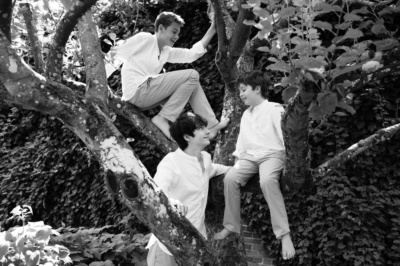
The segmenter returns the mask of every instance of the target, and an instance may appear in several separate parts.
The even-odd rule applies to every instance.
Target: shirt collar
[[[255,112],[262,108],[263,108],[263,106],[267,105],[268,101],[269,102],[266,98],[263,102],[258,105],[251,108],[251,112]]]
[[[189,155],[179,148],[177,148],[176,152],[181,156],[188,159],[189,160],[193,160],[197,162],[197,160],[198,162],[197,157]],[[203,158],[203,155],[201,151],[201,155]]]

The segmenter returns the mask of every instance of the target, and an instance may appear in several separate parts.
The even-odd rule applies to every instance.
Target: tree
[[[225,83],[224,114],[230,114],[231,122],[226,132],[219,138],[214,159],[220,163],[231,164],[228,154],[232,152],[238,132],[239,121],[243,108],[235,91],[234,81],[239,73],[253,69],[256,63],[254,59],[257,53],[265,52],[272,63],[267,66],[268,70],[284,73],[281,83],[283,98],[287,103],[282,125],[286,148],[286,164],[281,187],[289,193],[300,189],[304,182],[311,183],[311,178],[322,178],[338,165],[373,145],[388,139],[400,129],[399,124],[381,130],[328,161],[313,171],[309,167],[308,145],[309,117],[318,123],[338,109],[352,114],[351,91],[362,89],[381,78],[396,74],[399,68],[398,38],[395,31],[398,27],[397,16],[400,8],[392,0],[381,4],[365,1],[314,1],[298,0],[290,2],[272,0],[228,1],[212,0],[210,9],[217,22],[218,40],[216,63]],[[96,4],[96,0],[78,0],[73,3],[59,23],[49,47],[49,52],[45,65],[40,55],[41,45],[36,37],[34,24],[30,19],[29,4],[19,7],[26,13],[25,20],[28,26],[31,45],[36,52],[34,70],[24,62],[11,47],[11,29],[12,13],[15,2],[8,0],[1,6],[0,56],[1,103],[50,114],[59,119],[85,143],[107,172],[107,186],[112,194],[116,194],[132,211],[169,249],[176,258],[185,265],[197,265],[199,261],[226,264],[227,257],[217,258],[217,251],[201,237],[189,222],[178,214],[155,184],[123,136],[113,124],[109,110],[125,117],[139,130],[147,130],[147,137],[165,153],[175,148],[134,106],[122,102],[117,98],[108,98],[107,82],[101,56],[96,30],[91,20],[90,8]],[[68,38],[76,25],[82,32],[80,39],[84,55],[86,71],[86,85],[65,79],[62,73],[63,55]],[[219,196],[222,180],[218,179],[213,195]],[[228,7],[238,14],[235,22],[232,18]],[[238,258],[236,264],[245,264],[243,258]],[[254,37],[253,26],[259,30]],[[66,0],[63,5],[71,5]]]

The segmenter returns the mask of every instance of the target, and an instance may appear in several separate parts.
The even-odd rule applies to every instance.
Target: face
[[[259,86],[255,86],[257,87],[253,90],[253,89],[250,85],[246,85],[241,83],[238,89],[239,89],[240,97],[243,101],[245,105],[254,106],[258,105],[263,99],[261,95],[261,90]]]
[[[210,144],[209,136],[210,132],[208,128],[204,127],[197,129],[193,132],[194,137],[186,135],[185,139],[188,141],[188,146],[197,146],[203,148]]]
[[[181,26],[180,24],[176,22],[171,22],[173,23],[166,28],[165,29],[163,25],[159,25],[158,34],[158,39],[160,46],[161,50],[164,46],[170,46],[170,47],[174,46],[175,42],[179,39],[179,35]]]

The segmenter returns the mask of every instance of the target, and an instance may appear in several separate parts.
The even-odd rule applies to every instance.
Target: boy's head
[[[172,12],[161,12],[157,17],[155,23],[155,30],[159,45],[161,50],[165,46],[173,46],[175,42],[179,39],[180,28],[184,25],[184,20],[178,15]]]
[[[236,81],[236,86],[239,90],[240,96],[244,102],[248,105],[257,105],[254,103],[268,99],[268,89],[270,85],[270,81],[268,77],[267,77],[260,71],[252,71],[243,74],[238,77]]]
[[[210,131],[206,128],[208,121],[201,116],[190,112],[186,112],[188,113],[181,114],[171,125],[169,130],[172,137],[178,144],[179,148],[182,150],[186,149],[190,143],[207,146],[210,143],[208,137]]]

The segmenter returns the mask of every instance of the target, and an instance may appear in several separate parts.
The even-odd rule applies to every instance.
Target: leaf
[[[350,28],[339,42],[343,41],[344,40],[349,38],[350,39],[356,39],[361,37],[364,36],[362,32],[359,30],[358,29],[354,29]]]
[[[288,7],[284,8],[280,11],[278,15],[280,16],[278,17],[284,19],[295,15],[295,13],[296,9],[293,7]]]
[[[265,52],[269,52],[270,51],[269,47],[263,46],[265,47],[258,47],[257,50],[260,51]]]
[[[316,27],[320,28],[324,30],[327,30],[332,31],[332,25],[330,23],[321,21],[314,21],[313,24],[314,27]]]
[[[108,34],[111,40],[115,41],[116,39],[116,34],[112,32]]]
[[[339,57],[334,61],[337,67],[340,67],[348,65],[350,63],[356,62],[358,60],[358,56],[353,55],[351,56],[344,56],[342,55]]]
[[[353,115],[357,112],[356,111],[353,107],[342,101],[340,101],[339,103],[338,101],[337,107],[341,108],[347,111],[352,115]]]
[[[250,26],[253,26],[258,24],[253,20],[249,20],[245,19],[243,22],[243,24]]]
[[[244,9],[249,9],[253,7],[248,4],[243,4],[240,6]]]
[[[266,69],[279,71],[284,72],[288,72],[286,73],[290,72],[290,68],[288,64],[282,61],[280,61],[276,63],[268,66]]]
[[[9,245],[10,245],[8,241],[0,241],[0,262],[3,258],[3,256],[5,256],[8,252]]]
[[[363,8],[352,10],[352,12],[350,13],[355,14],[367,14],[371,12],[367,10],[369,9],[365,6],[361,7]]]
[[[349,21],[351,22],[356,21],[360,21],[363,19],[359,16],[351,13],[350,14],[346,14],[344,17],[345,21]]]
[[[292,2],[294,6],[303,7],[301,6],[306,5],[306,0],[293,0]]]
[[[318,121],[322,119],[323,115],[322,116],[322,111],[319,105],[314,101],[311,105],[309,109],[309,115],[312,120]]]
[[[264,8],[258,7],[254,7],[253,9],[253,13],[257,16],[263,18],[265,18],[271,14],[266,10]]]
[[[285,102],[289,101],[290,99],[296,95],[298,89],[295,87],[293,86],[291,86],[287,88],[282,92],[282,100]]]
[[[371,31],[376,35],[382,34],[386,34],[388,32],[383,23],[385,22],[381,19],[379,21],[372,26]]]
[[[375,41],[374,44],[376,45],[377,49],[377,51],[381,51],[388,50],[392,49],[398,46],[399,46],[399,41],[395,39],[390,38],[379,41]]]
[[[334,69],[331,73],[332,79],[333,79],[344,74],[351,72],[358,69],[363,65],[361,64],[354,64],[356,65],[341,67],[343,68],[338,68]]]
[[[321,92],[323,93],[318,93],[317,98],[317,100],[321,109],[323,115],[328,115],[332,114],[335,110],[338,102],[336,93],[328,92]]]

